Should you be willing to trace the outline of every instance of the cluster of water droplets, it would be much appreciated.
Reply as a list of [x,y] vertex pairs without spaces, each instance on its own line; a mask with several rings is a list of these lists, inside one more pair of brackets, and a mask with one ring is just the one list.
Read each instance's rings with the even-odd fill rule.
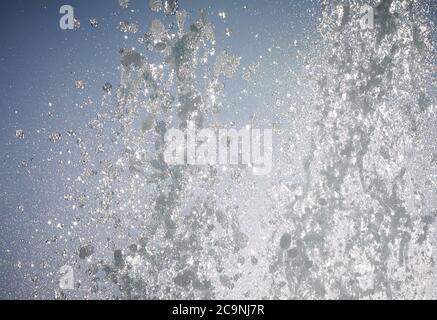
[[[105,96],[97,117],[89,122],[89,127],[97,132],[90,146],[89,141],[77,141],[82,149],[83,172],[70,189],[78,195],[71,196],[90,212],[89,222],[108,227],[108,242],[96,248],[93,239],[83,239],[83,245],[77,249],[78,258],[76,268],[84,267],[88,278],[92,284],[82,288],[84,297],[101,297],[107,295],[112,297],[133,299],[170,298],[214,298],[220,287],[227,289],[233,282],[227,277],[217,277],[217,272],[226,268],[225,264],[239,259],[238,251],[247,244],[247,236],[240,231],[235,204],[230,194],[216,187],[218,167],[168,166],[164,160],[165,134],[169,128],[186,129],[188,122],[195,122],[198,129],[205,127],[219,128],[214,116],[220,109],[220,97],[224,88],[223,78],[232,77],[239,65],[239,58],[225,51],[216,53],[214,29],[205,12],[200,10],[198,20],[186,29],[187,12],[178,9],[177,2],[167,0],[161,8],[158,2],[150,1],[151,9],[173,16],[178,27],[176,33],[169,29],[159,20],[152,21],[149,29],[139,40],[144,50],[121,49],[120,86],[115,91],[110,83],[104,85]],[[101,252],[110,252],[103,260],[87,260]],[[241,169],[233,168],[228,174]],[[87,192],[78,191],[86,186]],[[96,150],[91,154],[89,148]]]

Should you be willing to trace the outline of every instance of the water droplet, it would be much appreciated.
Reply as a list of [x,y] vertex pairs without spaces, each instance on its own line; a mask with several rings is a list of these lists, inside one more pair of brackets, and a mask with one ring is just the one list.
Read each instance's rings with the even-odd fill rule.
[[280,240],[280,245],[281,249],[288,249],[290,247],[291,243],[291,235],[288,233],[284,233]]
[[88,245],[81,248],[80,247],[79,254],[79,258],[83,260],[91,256],[94,252],[94,247],[92,245]]
[[94,28],[96,28],[98,25],[98,20],[95,18],[91,18],[90,21],[90,25]]
[[76,79],[75,84],[76,89],[81,89],[81,90],[85,88],[85,82],[82,80],[77,80]]
[[154,125],[155,121],[154,117],[151,114],[144,119],[142,126],[142,131],[145,132],[146,132],[152,129]]
[[224,20],[225,18],[226,20],[226,13],[224,12],[219,12],[218,15],[220,18]]
[[118,30],[119,30],[124,33],[130,33],[134,34],[138,32],[139,29],[138,24],[127,21],[122,21],[119,23]]
[[24,139],[25,135],[23,130],[16,130],[15,133],[15,137],[18,139]]
[[150,10],[154,11],[155,12],[159,12],[162,8],[162,0],[149,0],[149,6]]
[[112,84],[108,82],[104,84],[102,88],[104,92],[108,93],[106,94],[111,94],[112,88]]
[[174,15],[175,15],[178,9],[178,0],[165,0],[164,3],[164,11],[167,16]]
[[74,27],[75,29],[79,29],[81,25],[80,21],[78,19],[74,19]]
[[60,140],[61,138],[61,133],[57,132],[53,132],[55,133],[51,133],[49,136],[49,141],[54,142],[56,142]]
[[130,4],[130,0],[119,0],[119,4],[121,8],[126,9],[128,8]]

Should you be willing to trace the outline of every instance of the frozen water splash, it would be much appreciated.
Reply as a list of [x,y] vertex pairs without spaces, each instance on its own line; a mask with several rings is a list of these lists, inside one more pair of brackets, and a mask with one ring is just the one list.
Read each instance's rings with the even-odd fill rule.
[[[154,20],[140,39],[141,48],[120,50],[120,85],[104,83],[102,103],[96,115],[86,120],[85,126],[92,134],[92,139],[86,139],[73,131],[50,134],[49,141],[74,144],[78,149],[79,174],[68,181],[63,202],[73,214],[73,229],[58,228],[76,247],[61,255],[83,273],[78,295],[84,298],[160,299],[257,298],[309,299],[366,298],[374,299],[435,297],[433,259],[435,244],[435,157],[430,158],[423,132],[431,119],[435,119],[435,93],[430,85],[435,68],[431,62],[430,26],[420,5],[414,2],[382,0],[375,8],[374,29],[363,29],[359,23],[361,2],[322,2],[322,18],[318,29],[323,40],[314,44],[314,53],[305,55],[301,83],[305,82],[304,105],[296,109],[284,131],[294,134],[291,140],[295,150],[280,147],[282,161],[275,170],[268,199],[265,193],[267,182],[256,184],[246,176],[246,167],[173,167],[164,162],[165,134],[168,128],[185,129],[192,120],[199,127],[222,128],[215,117],[220,111],[226,81],[238,73],[241,57],[216,48],[214,28],[205,11],[200,11],[196,21],[187,27],[187,12],[178,8],[177,1],[152,1],[148,2],[151,10],[169,16],[162,20]],[[264,81],[262,71],[269,57],[253,61],[243,70],[242,76],[248,86]],[[287,165],[301,163],[302,180],[286,182]],[[270,210],[250,215],[242,202],[265,203]],[[121,23],[120,30],[127,33],[137,33],[140,26]],[[79,230],[84,225],[98,235],[85,238]],[[275,110],[285,117],[290,108],[279,102]],[[174,20],[177,31],[167,26],[170,19]],[[24,139],[24,132],[16,131],[16,139]],[[61,238],[57,236],[47,240],[49,244]],[[120,1],[120,5],[128,7],[129,1]],[[288,79],[274,79],[277,84]],[[263,223],[259,230],[252,226]],[[59,144],[50,144],[54,150]]]

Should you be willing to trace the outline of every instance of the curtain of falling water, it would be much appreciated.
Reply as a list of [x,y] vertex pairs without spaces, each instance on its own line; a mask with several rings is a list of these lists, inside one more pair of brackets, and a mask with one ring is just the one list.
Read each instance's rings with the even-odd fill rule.
[[316,128],[312,132],[312,145],[302,165],[306,178],[305,184],[290,191],[291,200],[280,215],[280,221],[286,221],[287,226],[272,245],[271,296],[283,298],[368,298],[377,299],[422,298],[430,296],[429,285],[435,279],[433,272],[434,264],[432,248],[435,244],[435,237],[427,231],[436,214],[435,207],[424,205],[424,194],[432,194],[432,182],[426,177],[430,172],[430,159],[423,156],[423,133],[434,110],[429,95],[433,72],[430,37],[431,27],[424,17],[427,8],[419,1],[406,1],[384,0],[375,6],[374,28],[362,28],[359,22],[361,3],[354,1],[323,1],[320,28],[323,40],[317,55],[310,59],[307,68],[314,94],[309,100],[314,112],[307,122]]

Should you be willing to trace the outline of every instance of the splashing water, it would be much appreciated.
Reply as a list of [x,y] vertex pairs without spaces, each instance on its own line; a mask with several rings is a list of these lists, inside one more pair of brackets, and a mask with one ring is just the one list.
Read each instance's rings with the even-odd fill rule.
[[[323,41],[318,54],[308,61],[307,68],[314,92],[311,98],[312,109],[307,120],[312,129],[308,131],[310,148],[302,162],[305,178],[304,185],[293,186],[285,191],[288,201],[277,208],[277,229],[272,242],[272,293],[277,297],[333,299],[342,298],[402,299],[430,297],[432,293],[435,239],[428,231],[436,218],[436,208],[428,205],[435,202],[435,182],[428,178],[436,174],[423,151],[425,147],[423,133],[435,110],[430,99],[432,74],[430,33],[431,27],[422,20],[423,7],[419,3],[387,0],[375,5],[375,28],[364,30],[355,21],[359,21],[360,4],[355,2],[323,2],[320,29]],[[337,14],[338,20],[331,18]]]
[[[321,1],[319,32],[321,40],[309,39],[307,52],[300,54],[303,67],[298,80],[302,85],[300,104],[290,108],[278,98],[274,107],[283,123],[279,129],[273,122],[278,145],[272,177],[257,180],[246,166],[170,166],[164,161],[165,135],[169,128],[186,129],[191,121],[199,128],[226,128],[219,118],[227,83],[240,72],[246,88],[265,82],[262,71],[277,62],[261,56],[251,62],[228,50],[218,50],[215,29],[206,11],[202,10],[195,17],[180,8],[178,1],[150,1],[149,8],[157,16],[139,39],[139,47],[120,49],[120,82],[99,84],[102,101],[97,113],[85,123],[93,133],[92,139],[85,139],[71,130],[68,134],[49,133],[52,148],[72,140],[80,155],[80,171],[75,179],[69,179],[64,198],[68,212],[73,212],[74,227],[86,225],[92,230],[91,238],[57,225],[58,232],[75,244],[74,253],[62,251],[63,261],[73,261],[81,280],[76,289],[79,298],[158,299],[388,299],[435,297],[435,236],[433,229],[437,215],[435,206],[436,162],[431,150],[428,131],[435,133],[435,67],[433,59],[432,24],[428,16],[428,7],[416,1],[384,0],[374,3],[374,27],[365,29],[361,25],[363,1]],[[139,23],[121,21],[118,30],[133,35],[143,29]],[[294,173],[289,166],[299,166],[300,177],[287,178]],[[76,88],[83,92],[89,85],[77,79]],[[19,140],[25,139],[23,130],[16,130],[15,137]],[[221,23],[230,18],[221,10],[218,17]],[[130,8],[130,2],[119,0],[120,8]],[[60,289],[55,296],[64,299],[68,294]],[[57,235],[45,243],[52,244],[63,238]],[[277,75],[275,85],[287,80]],[[89,21],[97,28],[97,18]]]

